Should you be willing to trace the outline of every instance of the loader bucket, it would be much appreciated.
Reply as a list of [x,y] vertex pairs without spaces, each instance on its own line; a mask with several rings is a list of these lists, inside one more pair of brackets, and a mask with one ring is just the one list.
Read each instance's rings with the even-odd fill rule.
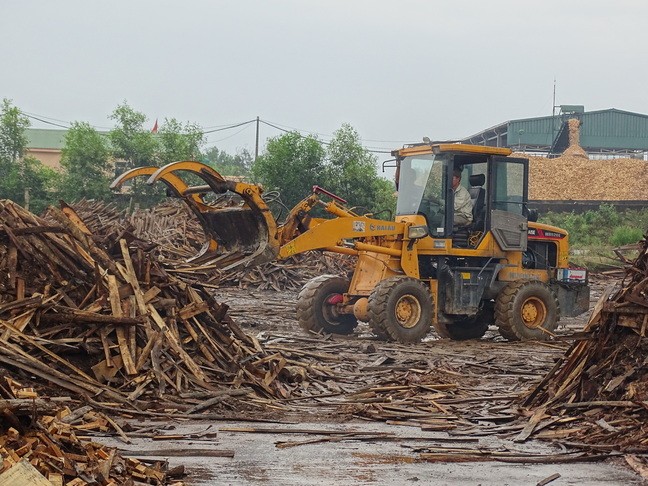
[[[153,167],[135,168],[114,181],[111,187],[117,187],[130,178],[145,175],[150,176],[146,183],[153,184],[159,180],[168,186],[173,196],[181,198],[191,209],[198,219],[208,240],[198,254],[189,260],[193,265],[199,265],[203,268],[215,268],[223,270],[229,270],[238,266],[256,265],[276,259],[279,247],[276,237],[277,225],[268,207],[261,197],[261,190],[259,186],[227,180],[212,168],[201,163],[192,161],[183,161],[169,164],[161,168]],[[206,185],[194,186],[187,184],[181,175],[193,174],[206,183]],[[215,203],[209,203],[204,200],[209,193],[214,193],[217,197]]]

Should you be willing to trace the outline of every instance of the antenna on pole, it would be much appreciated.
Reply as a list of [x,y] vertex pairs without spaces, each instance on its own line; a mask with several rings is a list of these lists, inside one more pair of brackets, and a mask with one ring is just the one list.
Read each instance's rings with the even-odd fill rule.
[[556,79],[554,76],[553,93],[552,109],[551,134],[551,146],[549,150],[548,156],[550,157],[552,148],[555,142],[556,132],[557,130],[555,117],[556,115]]
[[556,101],[556,78],[554,78],[553,92],[553,96],[552,117],[556,116],[555,115]]
[[255,157],[254,161],[256,162],[258,158],[259,148],[259,118],[257,115],[256,120],[256,136],[255,153]]

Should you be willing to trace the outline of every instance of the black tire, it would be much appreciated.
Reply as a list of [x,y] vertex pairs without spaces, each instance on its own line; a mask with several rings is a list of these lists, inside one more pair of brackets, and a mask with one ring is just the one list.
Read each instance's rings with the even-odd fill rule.
[[392,277],[378,283],[369,296],[368,303],[369,324],[374,329],[381,330],[392,339],[404,343],[413,343],[418,342],[429,333],[432,318],[433,304],[429,287],[419,280],[408,277]]
[[387,332],[382,326],[382,322],[376,321],[370,318],[368,323],[374,335],[380,340],[386,341],[390,340],[390,336]]
[[308,331],[342,334],[351,334],[357,326],[358,322],[355,316],[351,314],[339,314],[336,305],[328,302],[331,298],[344,293],[348,291],[350,283],[347,278],[331,275],[323,275],[312,279],[306,284],[298,295],[297,304],[297,317],[300,327]]
[[498,331],[502,337],[508,341],[518,341],[519,339],[509,328],[502,326],[498,326]]
[[488,329],[490,324],[494,323],[494,306],[492,301],[484,302],[482,309],[476,315],[463,317],[456,317],[449,323],[439,323],[434,327],[441,338],[449,338],[453,340],[460,340],[479,339],[484,336]]
[[560,310],[556,296],[545,283],[538,281],[520,281],[511,283],[504,288],[497,297],[495,309],[495,320],[502,336],[509,340],[547,340],[555,329],[560,318]]

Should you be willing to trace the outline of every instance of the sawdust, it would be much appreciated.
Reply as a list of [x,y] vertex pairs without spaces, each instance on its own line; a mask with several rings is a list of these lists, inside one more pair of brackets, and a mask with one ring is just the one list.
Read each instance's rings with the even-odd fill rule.
[[587,154],[579,144],[579,121],[572,118],[569,122],[569,146],[560,157],[550,159],[542,157],[530,157],[526,154],[520,153],[515,155],[529,158],[529,200],[598,200],[605,201],[648,200],[648,163],[642,160],[629,158],[622,158],[603,160],[590,160]]

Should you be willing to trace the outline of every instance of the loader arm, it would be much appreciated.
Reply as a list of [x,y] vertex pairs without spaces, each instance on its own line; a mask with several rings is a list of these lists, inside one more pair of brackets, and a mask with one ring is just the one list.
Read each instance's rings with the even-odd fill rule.
[[[282,225],[276,221],[262,195],[264,190],[259,185],[228,180],[211,167],[196,161],[182,161],[171,163],[161,168],[153,167],[140,167],[127,172],[116,179],[110,186],[114,189],[121,187],[126,181],[135,177],[148,176],[148,185],[160,181],[166,184],[173,196],[181,198],[197,217],[209,241],[198,256],[193,258],[193,262],[228,270],[241,265],[248,266],[285,258],[311,250],[322,249],[348,254],[357,254],[361,250],[390,251],[370,242],[385,237],[396,239],[404,235],[407,224],[382,221],[359,215],[343,206],[344,200],[316,186],[310,194],[292,208]],[[203,195],[210,192],[219,195],[236,195],[229,205],[217,206],[206,202]],[[193,174],[206,184],[199,186],[191,186],[182,178],[182,174]],[[311,211],[317,206],[321,206],[332,218],[319,218],[311,216]],[[332,199],[328,202],[321,201],[322,195]]]
[[398,223],[370,218],[363,216],[346,216],[339,214],[333,219],[313,218],[310,226],[301,233],[283,244],[279,250],[278,259],[284,259],[297,254],[312,250],[325,250],[345,254],[358,255],[360,251],[369,251],[389,255],[398,256],[402,255],[402,250],[386,243],[388,241],[394,242],[405,239],[409,223]]

